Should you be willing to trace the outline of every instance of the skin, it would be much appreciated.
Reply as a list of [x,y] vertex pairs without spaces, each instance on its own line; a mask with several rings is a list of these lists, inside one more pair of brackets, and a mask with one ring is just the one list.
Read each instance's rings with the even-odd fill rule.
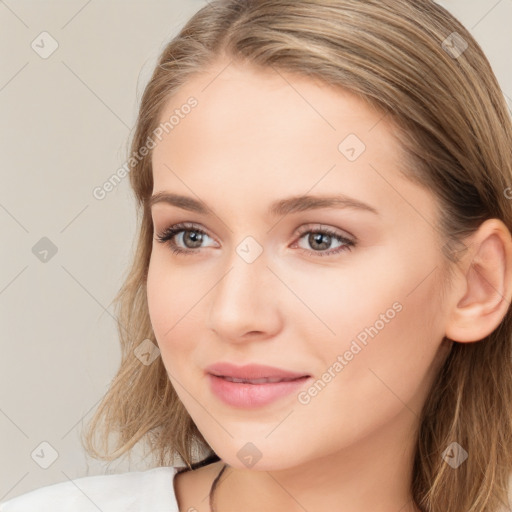
[[[442,337],[462,342],[477,341],[497,328],[510,303],[512,245],[508,229],[497,219],[488,220],[472,238],[449,291],[441,296],[445,264],[439,232],[434,229],[439,207],[432,193],[406,180],[398,171],[403,158],[388,120],[350,93],[322,85],[308,78],[232,63],[222,58],[209,69],[193,77],[167,104],[160,120],[165,120],[192,95],[199,103],[153,150],[153,192],[173,192],[204,201],[217,215],[204,215],[159,202],[151,208],[155,234],[146,284],[151,322],[167,373],[186,409],[222,462],[177,476],[174,483],[181,510],[209,511],[207,495],[213,480],[225,462],[229,465],[215,493],[215,511],[321,511],[342,509],[346,512],[413,512],[410,489],[415,438],[422,407],[437,371],[454,343]],[[398,301],[402,308],[324,388],[306,404],[299,403],[296,392],[258,409],[240,409],[224,404],[210,390],[204,367],[217,361],[266,364],[313,375],[316,381],[349,349],[352,341]],[[266,215],[267,206],[275,200],[306,193],[319,195],[343,193],[373,206],[379,214],[355,209],[322,208],[275,217]],[[175,236],[175,243],[190,254],[173,254],[168,244],[159,242],[155,236],[178,222],[190,222],[207,232],[198,250],[189,230]],[[307,235],[320,225],[358,242],[357,246],[338,254],[320,256],[341,246],[334,238],[319,247]],[[346,135],[355,133],[367,148],[355,161],[349,161],[337,148]],[[264,251],[250,264],[240,257],[235,249],[248,236],[252,236]],[[250,441],[262,454],[256,465],[248,468],[236,454]],[[312,228],[299,236],[298,227]]]

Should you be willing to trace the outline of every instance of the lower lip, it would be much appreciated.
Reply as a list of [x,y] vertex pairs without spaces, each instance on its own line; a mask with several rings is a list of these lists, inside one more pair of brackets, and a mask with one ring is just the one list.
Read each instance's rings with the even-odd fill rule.
[[261,407],[270,403],[297,390],[312,378],[310,377],[305,377],[291,381],[286,381],[271,383],[256,384],[231,382],[223,378],[208,374],[211,391],[224,402],[229,405],[242,408],[254,408]]

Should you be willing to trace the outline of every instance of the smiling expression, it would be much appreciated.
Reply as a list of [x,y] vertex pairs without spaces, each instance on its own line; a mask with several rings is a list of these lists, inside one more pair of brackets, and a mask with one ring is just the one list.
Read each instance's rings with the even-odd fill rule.
[[[154,225],[154,238],[147,282],[148,305],[153,328],[167,373],[178,395],[209,445],[232,465],[237,464],[236,453],[249,440],[258,448],[269,467],[285,458],[290,465],[345,448],[394,424],[392,437],[397,443],[416,423],[436,370],[446,322],[441,295],[442,242],[435,228],[439,210],[434,195],[404,178],[399,172],[405,158],[393,135],[393,127],[382,114],[352,94],[303,78],[231,64],[219,75],[226,63],[221,62],[208,71],[194,76],[167,104],[160,120],[166,120],[193,95],[199,104],[155,146],[152,157],[154,185],[151,212]],[[301,389],[310,400],[301,402],[296,391],[253,410],[228,405],[211,392],[205,367],[219,361],[240,365],[259,363],[308,374],[323,382],[316,392]],[[366,342],[356,354],[353,342],[366,332]],[[341,354],[345,362],[341,371],[335,364]]]

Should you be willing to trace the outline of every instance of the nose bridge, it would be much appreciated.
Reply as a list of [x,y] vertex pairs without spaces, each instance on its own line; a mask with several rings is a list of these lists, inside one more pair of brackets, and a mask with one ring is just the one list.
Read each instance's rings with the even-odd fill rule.
[[251,237],[246,237],[241,243],[236,246],[227,262],[227,270],[212,292],[209,321],[209,327],[226,337],[235,338],[251,331],[266,331],[271,328],[269,324],[275,320],[275,291],[268,281],[273,277],[267,266],[267,259],[262,247]]
[[247,242],[242,242],[236,247],[228,261],[229,268],[227,273],[217,286],[215,294],[216,301],[226,302],[226,306],[232,309],[242,306],[257,306],[258,298],[261,297],[264,286],[268,278],[269,271],[266,265],[266,259],[261,251],[259,255],[255,255],[255,249],[247,244]]

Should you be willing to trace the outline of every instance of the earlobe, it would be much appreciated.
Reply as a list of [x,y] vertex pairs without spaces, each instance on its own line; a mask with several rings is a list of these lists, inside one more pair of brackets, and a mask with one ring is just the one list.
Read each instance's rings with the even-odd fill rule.
[[453,305],[446,328],[446,336],[453,341],[464,342],[472,342],[482,340],[497,328],[511,306],[512,288],[512,240],[510,232],[504,223],[498,219],[489,219],[481,224],[478,230],[472,234],[466,244],[470,249],[460,264],[461,275],[457,275],[457,285],[453,287]]

